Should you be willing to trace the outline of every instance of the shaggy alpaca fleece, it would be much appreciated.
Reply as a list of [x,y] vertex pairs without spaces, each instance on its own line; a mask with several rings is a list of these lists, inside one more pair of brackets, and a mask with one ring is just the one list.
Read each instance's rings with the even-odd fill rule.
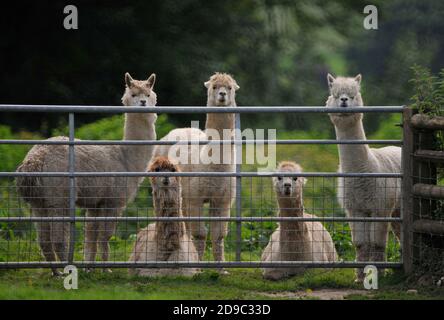
[[[197,252],[192,240],[186,231],[186,227],[183,221],[163,221],[150,224],[138,233],[135,245],[129,261],[138,262],[166,261],[175,262],[184,262],[186,261],[195,262],[199,261]],[[182,217],[181,202],[181,192],[180,177],[151,177],[151,183],[153,190],[153,200],[156,217]],[[193,268],[139,268],[137,269],[130,269],[130,274],[134,274],[142,276],[181,275],[192,276],[200,270]],[[165,157],[157,157],[152,162],[149,169],[150,172],[176,172],[180,169]]]
[[[263,253],[261,259],[264,262],[285,261],[336,262],[338,256],[332,239],[329,233],[320,222],[287,221],[281,221],[279,226],[273,233],[268,244]],[[273,184],[279,207],[279,217],[298,217],[313,218],[314,216],[305,212],[303,204],[303,186],[305,183],[305,178],[301,177],[290,177],[281,176],[277,177],[273,177]],[[304,268],[263,268],[263,274],[264,278],[272,280],[277,280],[304,272]],[[302,173],[302,169],[297,163],[284,161],[278,165],[277,172]]]
[[[209,212],[212,217],[230,217],[230,209],[235,197],[236,177],[188,177],[182,179],[183,205],[184,216],[202,216],[204,203],[209,203]],[[235,161],[236,157],[234,145],[226,147],[211,145],[191,146],[186,149],[185,161],[176,160],[183,172],[235,172]],[[203,140],[220,139],[234,139],[234,114],[228,113],[207,113],[205,132],[195,128],[185,128],[173,130],[161,140],[173,141],[184,140]],[[229,75],[221,73],[216,73],[204,84],[207,89],[207,107],[236,107],[235,94],[239,87],[234,79]],[[227,233],[227,222],[210,222],[214,261],[224,261],[224,239]],[[193,237],[201,260],[205,250],[206,239],[208,231],[204,222],[189,222],[189,229]],[[185,150],[176,146],[157,146],[153,153],[153,158],[160,155],[167,156],[171,159],[178,159],[177,150]],[[229,136],[223,136],[223,129],[229,129]],[[208,163],[203,163],[203,159],[210,158],[214,161]]]
[[[347,217],[399,217],[401,200],[401,180],[397,178],[338,178],[338,200],[346,213]],[[401,148],[392,146],[377,149],[371,148],[367,145],[343,145],[338,145],[340,163],[338,172],[351,173],[401,173]],[[352,240],[356,248],[357,261],[384,261],[386,244],[388,235],[388,223],[360,222],[350,222],[352,234]],[[360,92],[361,74],[354,78],[334,77],[329,74],[327,78],[330,92],[327,102],[327,107],[339,107],[343,108],[364,106]],[[333,113],[328,115],[335,127],[337,140],[366,140],[363,124],[363,113]],[[396,235],[400,240],[400,223],[393,223],[392,227]],[[358,279],[362,281],[363,275],[362,270],[358,270]]]
[[[138,177],[76,177],[76,206],[85,209],[88,217],[107,216],[119,216],[125,208],[128,202],[132,201],[136,195],[139,186],[143,179]],[[81,172],[144,172],[151,157],[153,146],[99,145],[77,145],[75,149],[75,170]],[[18,177],[16,182],[19,195],[30,204],[32,215],[37,216],[69,216],[69,179],[65,177]],[[17,172],[68,172],[68,145],[37,145],[30,150],[22,163],[18,168]],[[63,222],[38,222],[36,224],[40,248],[47,261],[66,261],[69,238],[69,223]],[[103,261],[107,261],[109,253],[109,240],[114,233],[116,225],[115,221],[85,222],[85,240],[84,257],[85,261],[95,261],[98,246],[100,247]],[[154,106],[156,102],[156,95],[153,89],[155,78],[154,73],[145,81],[134,80],[127,72],[125,76],[126,88],[122,100],[125,106]],[[156,140],[155,123],[158,116],[153,113],[125,114],[124,135],[124,140]],[[55,137],[48,140],[68,140],[68,137]],[[58,273],[54,268],[53,273]]]

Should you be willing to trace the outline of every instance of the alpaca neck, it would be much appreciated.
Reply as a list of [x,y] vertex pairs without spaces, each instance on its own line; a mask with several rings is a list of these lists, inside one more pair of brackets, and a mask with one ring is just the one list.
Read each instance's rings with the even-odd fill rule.
[[[366,144],[354,145],[340,144],[338,146],[340,162],[341,172],[356,172],[365,171],[365,165],[368,159],[371,152],[369,146]],[[335,125],[336,136],[338,140],[366,140],[366,137],[363,125],[362,119],[361,119],[353,123],[349,123],[348,125],[341,126]]]
[[[303,217],[304,210],[302,198],[302,195],[295,197],[278,197],[279,211],[279,217]],[[280,227],[281,231],[289,232],[293,232],[297,231],[299,233],[303,230],[304,226],[304,222],[300,221],[280,221]]]
[[[142,114],[132,113],[125,114],[124,135],[124,140],[156,140],[155,124],[157,117],[157,115],[153,113]],[[129,171],[145,171],[153,149],[153,146],[147,145],[123,145],[121,147],[127,163]]]
[[[281,258],[283,261],[302,260],[304,252],[303,248],[304,240],[306,237],[306,224],[302,221],[280,221],[280,244]],[[279,209],[279,213],[280,217],[303,217],[304,209],[302,199],[302,193],[298,197],[278,197]]]
[[[158,221],[156,224],[156,231],[158,247],[162,249],[160,253],[164,260],[168,259],[169,255],[174,251],[179,249],[181,240],[186,231],[184,221]],[[157,189],[153,190],[154,208],[156,217],[182,217],[181,206],[181,193],[179,188],[167,188],[161,190]]]
[[[206,119],[205,132],[207,135],[209,140],[215,140],[214,134],[216,130],[220,141],[221,140],[225,140],[234,139],[235,135],[235,113],[207,113]],[[225,145],[214,145],[204,147],[205,153],[208,153],[208,147],[210,151],[215,149],[212,148],[220,148],[219,151],[220,159],[218,159],[218,164],[228,163],[227,158],[231,164],[235,163],[235,146],[233,145],[229,146]],[[206,105],[208,106],[217,108],[209,103]],[[236,105],[234,102],[230,107],[235,107]]]

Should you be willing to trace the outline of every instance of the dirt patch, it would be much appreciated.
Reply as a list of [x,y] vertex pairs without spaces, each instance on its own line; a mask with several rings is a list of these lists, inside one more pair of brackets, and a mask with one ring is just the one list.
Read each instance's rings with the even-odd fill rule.
[[267,297],[281,299],[308,299],[333,300],[344,300],[348,296],[353,294],[362,295],[368,295],[371,293],[367,290],[347,289],[321,289],[317,290],[295,291],[294,292],[290,291],[275,293],[258,292],[258,293]]

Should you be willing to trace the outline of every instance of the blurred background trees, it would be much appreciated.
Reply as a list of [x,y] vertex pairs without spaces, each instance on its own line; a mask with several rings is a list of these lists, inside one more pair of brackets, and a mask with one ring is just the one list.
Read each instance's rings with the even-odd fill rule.
[[[173,0],[129,1],[44,1],[2,3],[0,25],[0,103],[47,104],[119,105],[124,86],[123,75],[127,70],[136,78],[146,78],[152,72],[157,73],[158,105],[206,105],[204,82],[214,71],[228,72],[234,75],[241,87],[237,99],[239,105],[324,105],[328,93],[325,79],[327,72],[345,75],[363,74],[364,101],[368,105],[407,105],[411,96],[411,66],[416,63],[429,67],[436,73],[444,64],[444,2],[439,0],[407,0],[371,1],[379,8],[379,30],[365,30],[362,25],[366,1],[303,1],[241,0],[231,1]],[[273,116],[253,115],[243,118],[243,126],[332,133],[332,126],[326,124],[326,118],[312,115],[279,115]],[[27,114],[1,113],[0,124],[10,127],[12,132],[29,131],[48,136],[66,124],[66,114]],[[63,7],[68,4],[76,5],[79,11],[79,29],[68,31],[63,28]],[[167,120],[176,126],[189,125],[190,118],[204,119],[204,115],[198,116],[170,115]],[[370,133],[376,131],[384,118],[371,116],[366,124]],[[77,126],[94,121],[104,115],[84,115],[77,118]]]

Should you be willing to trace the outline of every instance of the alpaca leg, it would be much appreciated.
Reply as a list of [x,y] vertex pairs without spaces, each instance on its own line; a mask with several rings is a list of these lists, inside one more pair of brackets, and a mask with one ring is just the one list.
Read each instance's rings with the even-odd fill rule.
[[[99,232],[100,222],[96,221],[89,221],[85,223],[84,230],[85,237],[84,242],[84,262],[93,262],[96,260],[97,248],[97,241]],[[86,213],[86,217],[96,217],[100,216],[100,209],[88,209]],[[94,269],[91,268],[86,268],[85,271],[90,272]]]
[[[54,252],[53,247],[51,240],[51,227],[50,223],[46,222],[37,222],[36,225],[37,232],[39,245],[41,250],[41,252],[47,262],[53,262],[57,261],[56,256]],[[52,268],[52,272],[53,276],[62,274],[55,268]]]
[[[215,261],[225,261],[224,248],[224,240],[228,232],[228,222],[211,222],[211,234],[212,242],[213,256]],[[230,209],[231,199],[221,199],[225,201],[211,201],[210,206],[210,215],[213,217],[230,217]],[[228,272],[222,269],[220,271],[225,274],[228,274]]]
[[[97,238],[99,230],[99,222],[93,221],[89,221],[85,223],[85,232],[84,255],[84,261],[87,262],[93,262],[96,260],[97,246]],[[87,268],[86,271],[88,272],[92,271],[92,268]]]
[[[56,254],[60,261],[68,261],[68,246],[69,240],[70,222],[53,222],[51,228],[51,237],[53,244],[54,249]],[[61,209],[51,209],[55,213],[51,216],[60,217],[64,217],[69,216],[69,210]]]
[[[114,221],[107,221],[103,222],[100,222],[99,227],[98,241],[101,252],[101,257],[102,261],[107,262],[109,258],[109,249],[110,251],[109,241],[111,238],[115,233],[117,223]],[[104,268],[103,271],[106,272],[113,272],[108,268]]]
[[[369,252],[370,252],[369,247],[369,224],[365,222],[350,222],[350,226],[352,238],[352,241],[355,247],[356,251],[356,262],[362,262],[369,261],[370,257]],[[357,268],[356,271],[356,277],[357,277],[356,281],[361,282],[363,281],[365,274],[364,276],[363,268]],[[351,215],[352,217],[355,215]]]
[[369,255],[370,261],[381,262],[386,260],[386,247],[388,236],[388,223],[371,223],[370,246],[371,244]]
[[[205,250],[207,235],[208,231],[205,225],[205,222],[199,221],[194,221],[187,224],[187,231],[189,235],[192,235],[194,244],[198,253],[199,258],[200,262],[203,258]],[[188,199],[183,199],[183,215],[186,217],[198,217],[202,215],[203,203],[201,199]]]

